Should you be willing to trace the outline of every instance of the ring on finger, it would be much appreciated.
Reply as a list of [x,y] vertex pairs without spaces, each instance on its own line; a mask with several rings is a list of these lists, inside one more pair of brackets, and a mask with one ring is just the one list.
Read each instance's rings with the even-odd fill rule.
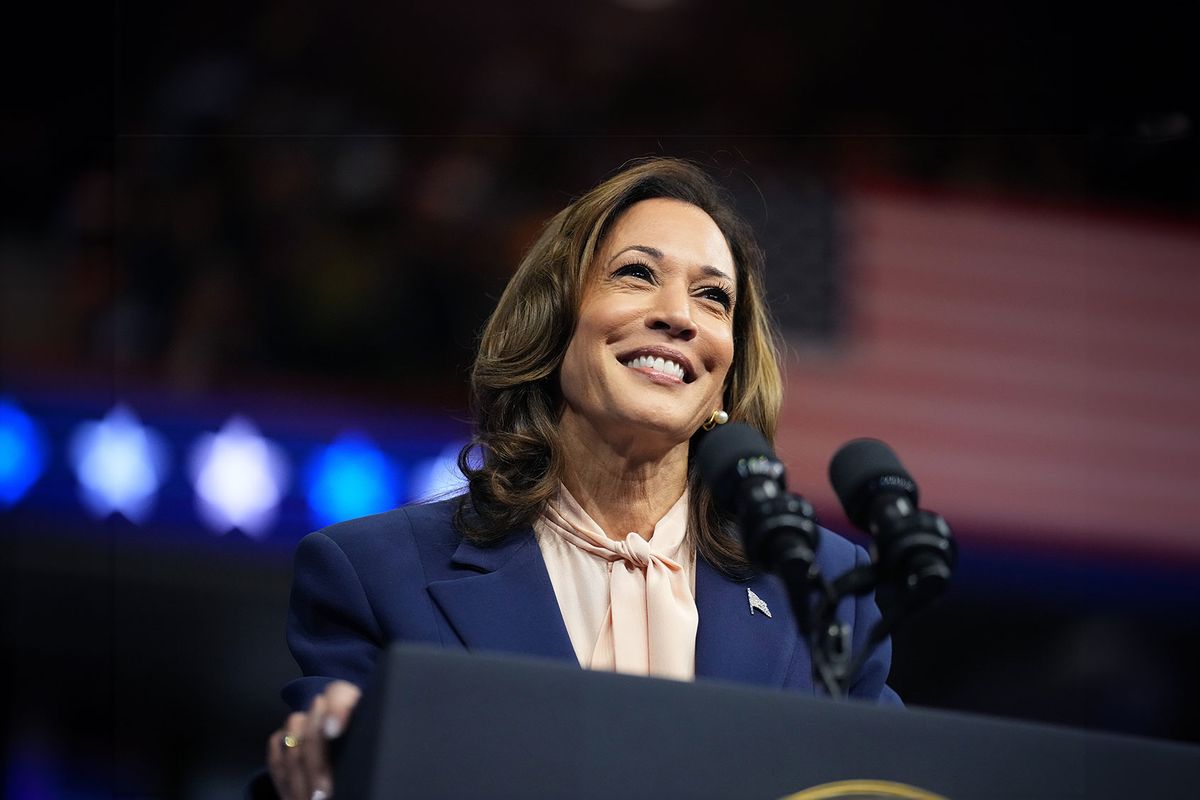
[[282,741],[283,748],[289,749],[296,748],[300,746],[302,742],[302,737],[298,734],[292,734],[288,733],[283,736]]

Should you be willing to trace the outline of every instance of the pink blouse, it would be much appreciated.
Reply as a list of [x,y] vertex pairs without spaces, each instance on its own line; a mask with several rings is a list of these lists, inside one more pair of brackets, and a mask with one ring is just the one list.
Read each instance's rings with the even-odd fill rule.
[[560,483],[559,492],[533,526],[570,639],[582,667],[687,680],[694,679],[696,630],[698,619],[694,592],[695,550],[687,540],[688,495],[686,491],[655,526],[649,540],[631,531],[623,541],[611,540]]

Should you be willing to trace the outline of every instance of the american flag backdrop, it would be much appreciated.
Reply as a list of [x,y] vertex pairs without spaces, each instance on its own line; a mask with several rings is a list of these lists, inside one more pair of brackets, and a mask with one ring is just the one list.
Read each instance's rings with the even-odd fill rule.
[[1148,221],[1130,216],[978,200],[885,187],[859,186],[843,197],[846,256],[844,334],[833,348],[793,348],[788,357],[786,403],[778,443],[794,488],[809,496],[833,527],[845,524],[826,478],[828,460],[843,441],[868,435],[889,442],[921,486],[923,506],[941,512],[967,540],[973,533],[1022,547],[1034,544],[1071,551],[1136,553],[1200,562],[1200,232],[1180,223]]

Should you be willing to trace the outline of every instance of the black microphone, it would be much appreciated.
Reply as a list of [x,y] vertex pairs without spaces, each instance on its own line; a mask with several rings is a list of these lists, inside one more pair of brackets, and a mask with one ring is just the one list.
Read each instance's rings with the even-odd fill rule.
[[956,548],[949,526],[940,515],[918,509],[919,493],[917,485],[888,446],[877,439],[856,439],[842,446],[832,459],[829,469],[830,481],[850,521],[873,537],[872,553],[882,579],[895,583],[903,601],[912,607],[923,604],[941,593],[948,585],[956,558]]
[[696,457],[702,481],[710,489],[718,511],[738,519],[746,552],[751,561],[769,571],[779,574],[790,583],[803,585],[816,576],[812,572],[819,537],[813,508],[804,498],[787,491],[784,467],[760,432],[742,423],[730,423],[716,428],[702,436]]

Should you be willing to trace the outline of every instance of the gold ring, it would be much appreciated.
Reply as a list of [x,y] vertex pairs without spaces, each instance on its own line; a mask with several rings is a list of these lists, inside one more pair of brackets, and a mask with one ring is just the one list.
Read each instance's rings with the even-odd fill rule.
[[283,738],[282,743],[285,748],[295,748],[300,746],[302,740],[300,735],[286,734]]

